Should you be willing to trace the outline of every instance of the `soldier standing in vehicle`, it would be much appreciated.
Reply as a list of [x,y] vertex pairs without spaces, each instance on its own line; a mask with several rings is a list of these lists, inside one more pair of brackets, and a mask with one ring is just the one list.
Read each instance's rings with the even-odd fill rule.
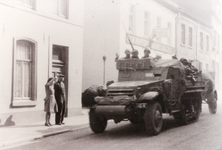
[[[131,59],[131,53],[127,48],[124,53],[125,53],[125,57],[121,58],[120,59]],[[119,56],[116,52],[116,56],[115,60],[116,62],[118,58],[119,59]]]
[[139,59],[138,54],[139,54],[138,50],[134,50],[132,53],[132,59]]
[[141,58],[152,58],[149,56],[151,52],[150,51],[148,48],[145,48],[144,51],[144,56]]

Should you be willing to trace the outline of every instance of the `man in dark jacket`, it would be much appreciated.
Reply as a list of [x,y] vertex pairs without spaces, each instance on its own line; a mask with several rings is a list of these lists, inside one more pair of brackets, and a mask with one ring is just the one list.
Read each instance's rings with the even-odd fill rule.
[[60,74],[56,76],[58,76],[58,81],[54,84],[55,96],[56,101],[58,106],[58,112],[56,112],[55,119],[56,126],[57,125],[65,124],[63,122],[66,109],[66,94],[64,80],[64,75]]

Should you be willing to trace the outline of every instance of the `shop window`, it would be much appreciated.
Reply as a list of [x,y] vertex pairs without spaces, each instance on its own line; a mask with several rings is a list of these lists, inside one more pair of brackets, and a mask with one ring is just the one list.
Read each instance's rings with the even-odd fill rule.
[[33,103],[32,103],[35,99],[36,72],[35,53],[35,44],[32,42],[25,40],[18,40],[15,42],[14,53],[14,72],[13,74],[14,78],[13,83],[13,106],[20,106],[29,105],[29,104],[33,105]]
[[66,18],[68,18],[68,0],[53,0],[53,13],[59,16]]

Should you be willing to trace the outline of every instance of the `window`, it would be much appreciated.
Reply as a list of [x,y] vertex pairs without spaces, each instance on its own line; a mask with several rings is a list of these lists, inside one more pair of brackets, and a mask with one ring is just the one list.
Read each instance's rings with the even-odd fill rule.
[[201,61],[199,64],[200,70],[204,69],[203,68],[203,65]]
[[216,63],[213,59],[212,61],[212,68],[215,72],[216,67]]
[[133,32],[135,28],[134,25],[135,20],[134,15],[134,6],[131,5],[129,9],[129,31]]
[[24,40],[17,40],[15,44],[14,51],[14,89],[13,87],[14,93],[13,102],[27,100],[34,100],[35,88],[34,89],[35,83],[35,79],[36,73],[35,68],[35,51],[34,47],[35,47],[34,43]]
[[172,42],[171,38],[172,34],[172,25],[169,21],[168,23],[168,31],[169,31],[168,35],[169,33],[168,38],[168,42],[171,46],[171,40]]
[[59,16],[66,18],[68,18],[68,0],[53,0],[53,13]]
[[200,49],[203,50],[203,34],[204,33],[200,32]]
[[160,17],[157,17],[157,28],[161,28],[161,23],[162,21]]
[[[157,17],[157,28],[161,28],[162,20],[160,17]],[[157,41],[161,42],[161,38],[157,38]]]
[[221,34],[217,33],[217,45],[218,51],[220,48],[220,35]]
[[26,7],[33,9],[35,9],[35,0],[18,0],[18,3]]
[[193,34],[193,30],[190,26],[189,28],[189,46],[192,47]]
[[145,11],[144,14],[144,34],[145,36],[149,36],[149,26],[150,16],[149,12]]
[[214,29],[213,34],[213,46],[215,49],[216,45],[216,31]]
[[210,36],[206,35],[206,51],[209,52],[209,37]]
[[185,24],[181,24],[181,44],[185,45]]
[[209,64],[206,64],[206,69],[208,72],[209,68]]

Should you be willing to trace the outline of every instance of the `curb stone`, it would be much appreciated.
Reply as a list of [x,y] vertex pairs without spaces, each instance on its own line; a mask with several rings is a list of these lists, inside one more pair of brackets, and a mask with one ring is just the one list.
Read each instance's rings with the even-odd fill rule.
[[7,148],[7,147],[21,143],[23,143],[36,140],[52,136],[65,133],[70,132],[76,131],[82,129],[87,128],[89,127],[87,123],[86,124],[82,124],[83,127],[80,127],[72,129],[66,129],[58,131],[53,131],[55,132],[48,133],[41,135],[34,135],[27,137],[21,138],[16,140],[1,142],[0,145],[0,149],[3,148]]

